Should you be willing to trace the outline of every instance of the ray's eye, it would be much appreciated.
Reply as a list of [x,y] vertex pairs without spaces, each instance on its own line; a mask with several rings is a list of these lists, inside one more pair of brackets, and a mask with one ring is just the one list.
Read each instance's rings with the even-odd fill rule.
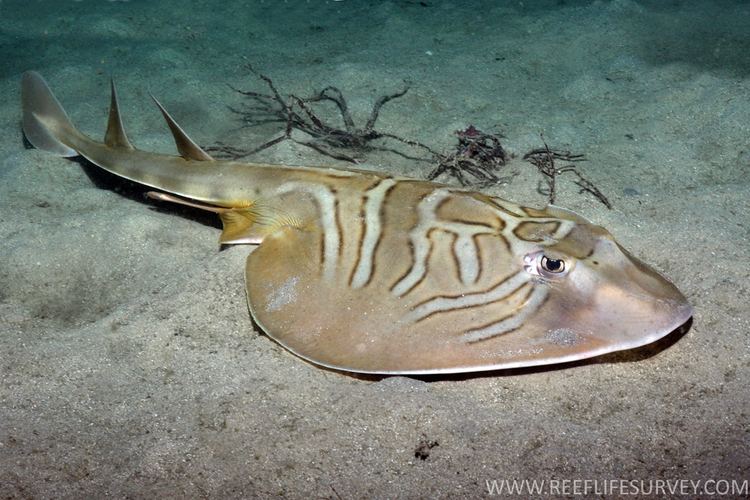
[[551,280],[562,278],[567,275],[574,265],[575,261],[555,258],[544,254],[542,250],[525,255],[523,267],[525,271],[530,274]]
[[540,260],[540,264],[543,270],[550,273],[557,274],[561,273],[565,271],[565,262],[561,259],[553,259],[543,255]]

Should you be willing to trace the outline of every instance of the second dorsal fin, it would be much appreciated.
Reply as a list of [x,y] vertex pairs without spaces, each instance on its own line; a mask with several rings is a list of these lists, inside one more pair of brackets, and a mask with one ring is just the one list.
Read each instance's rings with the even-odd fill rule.
[[107,130],[105,136],[105,144],[110,147],[115,148],[134,149],[127,136],[124,130],[119,109],[119,105],[114,81],[112,78],[111,83],[111,102],[109,114]]
[[157,99],[152,94],[152,98],[162,113],[173,135],[177,149],[182,157],[186,159],[198,161],[213,161],[214,159],[189,137],[170,115]]

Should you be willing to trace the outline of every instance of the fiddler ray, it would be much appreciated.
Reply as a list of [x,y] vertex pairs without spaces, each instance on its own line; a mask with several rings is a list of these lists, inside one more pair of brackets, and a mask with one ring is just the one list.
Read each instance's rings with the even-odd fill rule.
[[93,140],[76,129],[42,77],[37,72],[25,72],[22,83],[23,131],[33,146],[63,157],[81,156],[109,172],[155,189],[151,197],[217,213],[223,224],[220,243],[253,245],[246,263],[246,287],[249,309],[256,323],[270,337],[296,355],[318,365],[344,371],[377,374],[435,374],[471,372],[570,362],[655,342],[684,323],[693,315],[689,302],[672,283],[621,247],[607,230],[570,211],[551,205],[542,210],[523,206],[495,197],[437,183],[360,170],[247,163],[215,160],[192,140],[154,98],[174,137],[180,156],[143,152],[132,145],[123,128],[114,83],[107,130],[103,142]]

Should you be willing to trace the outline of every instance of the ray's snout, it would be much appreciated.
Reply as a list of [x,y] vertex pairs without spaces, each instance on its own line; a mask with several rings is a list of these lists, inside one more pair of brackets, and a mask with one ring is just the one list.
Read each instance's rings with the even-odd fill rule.
[[604,328],[600,334],[616,345],[618,349],[633,348],[653,342],[665,336],[686,322],[693,315],[693,310],[687,299],[669,280],[628,252],[613,240],[603,238],[597,246],[596,254],[610,263],[603,272],[608,279],[602,280],[595,295],[595,310]]

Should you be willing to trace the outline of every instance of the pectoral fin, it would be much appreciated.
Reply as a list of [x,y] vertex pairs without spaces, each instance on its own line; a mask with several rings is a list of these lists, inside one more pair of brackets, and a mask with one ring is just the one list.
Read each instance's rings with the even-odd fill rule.
[[345,273],[338,272],[333,276],[327,276],[325,262],[326,257],[324,232],[312,223],[301,227],[285,226],[268,235],[260,246],[249,255],[246,266],[246,285],[249,308],[255,321],[267,335],[295,354],[316,364],[336,369],[359,372],[377,372],[384,363],[401,364],[408,351],[400,348],[398,338],[404,331],[400,329],[400,318],[404,309],[382,289],[366,290],[352,290],[340,279]]
[[254,319],[270,337],[300,356],[317,361],[315,354],[319,349],[315,347],[316,335],[323,329],[328,329],[328,308],[321,309],[321,297],[327,295],[327,286],[321,281],[320,258],[323,253],[320,229],[304,229],[293,227],[283,227],[267,236],[261,245],[248,256],[246,267],[246,285],[249,308]]

